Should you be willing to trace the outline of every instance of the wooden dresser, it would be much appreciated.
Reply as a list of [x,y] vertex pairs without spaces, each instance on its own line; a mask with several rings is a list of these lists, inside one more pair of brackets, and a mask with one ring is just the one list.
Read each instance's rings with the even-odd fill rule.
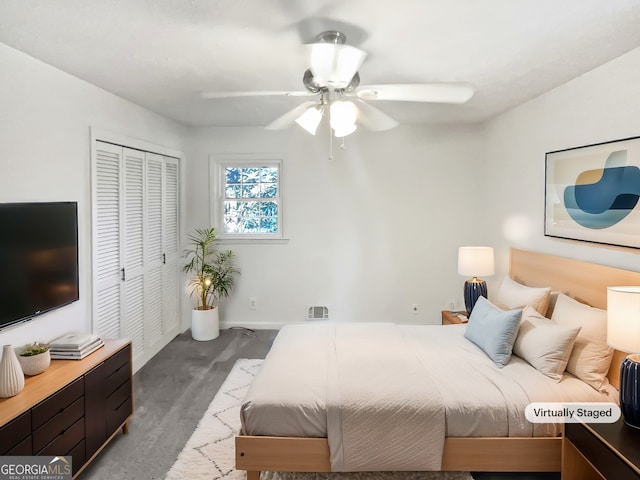
[[73,459],[73,476],[77,476],[116,434],[121,427],[125,434],[133,411],[131,342],[123,340],[104,340],[106,345],[82,360],[52,360],[51,365],[43,374],[26,378],[24,390],[14,397],[0,400],[0,456],[11,455],[71,455]]

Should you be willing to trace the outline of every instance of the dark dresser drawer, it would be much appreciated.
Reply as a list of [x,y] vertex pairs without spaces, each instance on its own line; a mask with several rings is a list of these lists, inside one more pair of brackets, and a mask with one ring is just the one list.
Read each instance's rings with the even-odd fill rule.
[[106,407],[107,423],[107,432],[110,434],[121,425],[132,412],[131,384],[131,380],[127,380],[124,384],[120,386],[117,390],[107,397]]
[[62,412],[84,394],[84,376],[80,378],[59,391],[42,402],[32,409],[32,428],[35,430],[56,415]]
[[84,397],[80,397],[56,415],[55,415],[39,428],[33,432],[33,447],[36,452],[42,449],[57,437],[62,434],[78,420],[84,417]]
[[68,455],[79,442],[83,441],[85,436],[84,421],[84,417],[75,422],[72,426],[55,437],[52,442],[39,451],[35,450],[37,455]]
[[5,452],[0,456],[31,456],[33,452],[32,441],[32,436],[28,436],[28,437],[9,450]]
[[132,398],[130,396],[121,404],[114,410],[108,413],[107,420],[107,430],[112,433],[132,414],[133,410]]
[[9,454],[10,451],[28,437],[31,433],[31,411],[27,411],[7,424],[0,428],[0,456]]
[[131,365],[130,361],[131,357],[131,349],[129,345],[112,357],[105,361],[103,368],[105,379],[105,394],[108,396],[118,389],[121,385],[129,379],[131,375]]
[[72,457],[72,472],[74,476],[79,469],[80,469],[87,460],[85,452],[85,441],[84,439],[76,445],[69,453]]

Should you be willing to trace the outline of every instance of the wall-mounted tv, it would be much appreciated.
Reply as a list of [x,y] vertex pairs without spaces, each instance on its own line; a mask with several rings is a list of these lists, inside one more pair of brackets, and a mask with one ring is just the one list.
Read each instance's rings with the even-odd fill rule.
[[35,317],[39,315],[79,300],[78,246],[78,227],[77,202],[50,202],[48,203],[8,203],[0,204],[0,329]]

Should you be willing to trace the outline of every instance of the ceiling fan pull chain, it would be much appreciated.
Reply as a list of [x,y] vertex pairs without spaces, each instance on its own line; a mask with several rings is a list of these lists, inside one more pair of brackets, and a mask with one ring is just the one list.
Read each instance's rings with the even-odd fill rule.
[[334,159],[333,152],[333,140],[332,129],[330,125],[329,126],[328,130],[329,140],[329,156],[328,160],[331,161]]

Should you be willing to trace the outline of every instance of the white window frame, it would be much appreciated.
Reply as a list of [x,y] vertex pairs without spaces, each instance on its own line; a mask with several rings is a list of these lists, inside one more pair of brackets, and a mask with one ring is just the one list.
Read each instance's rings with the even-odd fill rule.
[[[230,154],[210,156],[210,204],[211,222],[218,233],[217,240],[221,243],[285,243],[289,240],[284,236],[284,226],[283,217],[284,211],[283,180],[284,176],[282,156],[274,154]],[[224,233],[224,210],[226,179],[225,168],[230,166],[244,168],[269,166],[278,168],[278,195],[276,199],[278,206],[278,233],[271,234],[267,233]]]

